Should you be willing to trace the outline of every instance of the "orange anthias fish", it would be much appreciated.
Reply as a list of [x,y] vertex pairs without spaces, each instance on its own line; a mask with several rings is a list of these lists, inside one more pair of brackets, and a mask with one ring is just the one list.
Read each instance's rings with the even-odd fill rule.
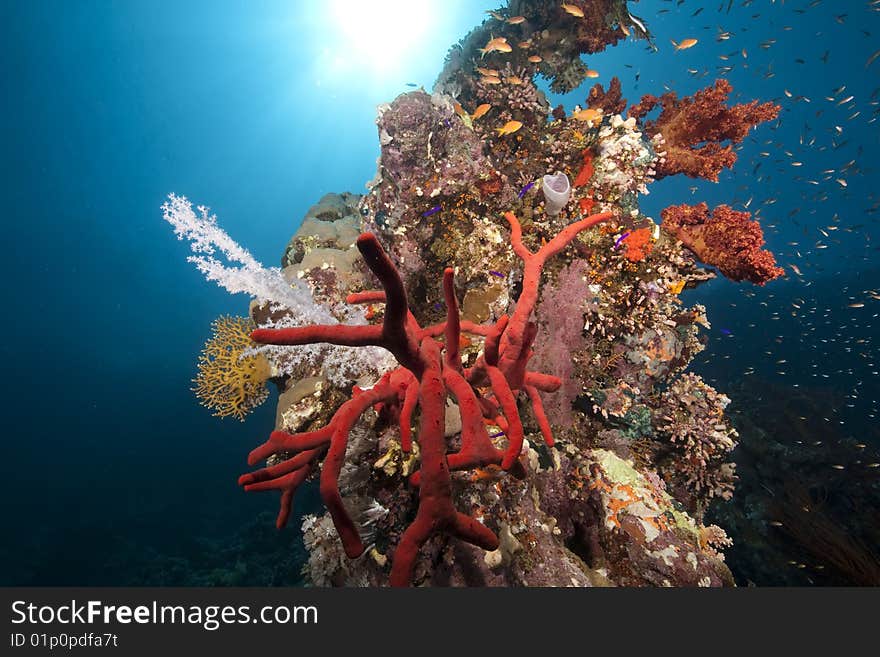
[[457,101],[453,102],[453,107],[455,112],[459,117],[463,118],[467,116],[467,112],[463,108]]
[[674,40],[670,40],[676,51],[687,49],[692,47],[698,43],[698,40],[694,38],[685,38],[680,43],[676,43]]
[[528,62],[535,63],[539,63],[543,61],[542,57],[538,55],[533,55],[528,58]]
[[569,14],[579,18],[584,18],[584,13],[582,9],[578,6],[573,4],[567,3],[562,3],[562,8]]
[[601,110],[589,108],[573,112],[572,117],[573,119],[581,121],[594,122],[601,119],[602,115]]
[[501,84],[501,79],[497,76],[483,76],[480,81],[486,84]]
[[476,108],[471,116],[471,119],[474,120],[478,119],[483,116],[491,109],[491,104],[485,103],[480,105]]
[[512,47],[508,43],[506,37],[491,38],[484,48],[480,49],[483,57],[487,54],[493,52],[498,52],[507,53],[512,52]]
[[586,72],[586,77],[589,78],[596,78],[600,75],[598,71],[592,69],[588,69]]
[[484,68],[482,67],[477,67],[476,70],[479,73],[484,76],[495,76],[495,77],[499,76],[499,71],[495,69]]
[[520,129],[524,125],[520,122],[515,120],[511,120],[506,123],[503,127],[494,129],[498,132],[499,137],[505,135],[514,133]]
[[491,464],[483,468],[476,468],[469,479],[473,482],[486,481],[494,481],[500,478],[505,473],[498,465]]
[[522,24],[526,20],[524,16],[515,16],[508,19],[507,20],[508,23],[512,25]]

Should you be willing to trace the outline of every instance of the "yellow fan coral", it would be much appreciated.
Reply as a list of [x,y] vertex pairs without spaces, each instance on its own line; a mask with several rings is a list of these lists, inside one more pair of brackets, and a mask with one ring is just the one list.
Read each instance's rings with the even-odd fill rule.
[[267,358],[262,354],[244,355],[247,349],[255,346],[249,336],[255,325],[249,318],[221,316],[212,323],[212,336],[205,344],[198,361],[198,374],[194,381],[197,387],[193,388],[202,405],[215,411],[214,415],[220,417],[234,416],[243,421],[246,415],[268,397],[269,392],[265,384],[272,374],[272,368]]

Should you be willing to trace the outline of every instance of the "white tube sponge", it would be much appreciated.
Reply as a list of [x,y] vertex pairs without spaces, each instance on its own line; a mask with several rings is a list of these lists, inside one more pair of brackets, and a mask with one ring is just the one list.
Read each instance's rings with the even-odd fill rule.
[[569,179],[567,175],[561,172],[557,172],[556,175],[543,175],[542,189],[545,199],[545,211],[550,215],[557,215],[569,201],[571,197],[571,187]]

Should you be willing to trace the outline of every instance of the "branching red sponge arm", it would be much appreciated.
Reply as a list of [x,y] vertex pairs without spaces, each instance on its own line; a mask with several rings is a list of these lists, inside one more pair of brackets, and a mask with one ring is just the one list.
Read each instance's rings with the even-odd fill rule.
[[250,452],[248,459],[248,465],[254,465],[272,455],[284,452],[297,452],[328,444],[332,435],[332,426],[329,425],[315,431],[293,434],[282,431],[273,431],[267,441]]
[[283,462],[243,476],[239,479],[239,483],[247,491],[280,490],[282,493],[279,512],[276,521],[276,526],[279,530],[287,524],[291,511],[293,498],[298,487],[304,482],[311,470],[312,465],[320,456],[324,449],[318,448],[299,453],[294,457]]
[[525,374],[525,383],[532,386],[541,391],[546,392],[555,392],[562,386],[562,380],[555,376],[537,372],[530,371]]
[[335,325],[317,325],[300,327],[276,329],[256,329],[249,334],[253,341],[260,344],[268,344],[284,346],[290,346],[326,343],[344,346],[384,346],[382,326],[353,326],[339,324]]
[[401,444],[401,448],[403,452],[408,453],[412,450],[412,431],[411,426],[413,413],[419,400],[419,383],[413,377],[413,381],[406,387],[404,399],[401,409],[399,420]]
[[404,285],[395,267],[375,236],[369,233],[362,233],[356,243],[368,266],[382,284],[384,292],[372,291],[349,295],[354,303],[364,303],[384,301],[386,305],[384,318],[382,326],[321,325],[279,329],[257,329],[251,333],[251,339],[258,343],[281,345],[300,345],[320,343],[327,343],[345,346],[381,346],[391,351],[400,364],[417,374],[419,369],[417,325],[409,313]]
[[568,225],[533,255],[523,244],[521,226],[516,216],[511,212],[506,212],[504,216],[510,226],[512,246],[524,263],[522,291],[517,302],[516,308],[502,337],[500,368],[508,378],[512,388],[519,389],[522,382],[515,380],[513,374],[517,367],[518,362],[527,355],[526,341],[528,328],[528,323],[538,297],[541,270],[548,259],[558,253],[576,237],[579,233],[613,217],[612,213],[608,212],[592,215]]
[[483,352],[483,357],[486,364],[492,366],[497,366],[500,355],[499,351],[501,338],[505,331],[509,323],[510,317],[505,314],[500,317],[492,330],[487,333],[485,337]]
[[492,390],[500,404],[507,422],[507,429],[508,447],[501,465],[504,470],[510,470],[514,465],[522,449],[524,437],[524,432],[518,410],[515,397],[503,373],[496,367],[488,366],[486,370]]
[[419,435],[421,458],[419,497],[419,506],[414,520],[404,532],[395,550],[389,582],[393,586],[407,586],[411,583],[415,564],[420,547],[436,532],[445,531],[463,540],[488,550],[495,550],[500,542],[494,533],[475,519],[455,511],[452,500],[452,490],[444,436],[445,428],[445,400],[447,394],[443,379],[439,346],[431,339],[425,339],[421,346],[422,360],[425,365],[420,381],[421,397],[421,419]]
[[546,445],[550,447],[554,446],[555,442],[553,438],[549,422],[546,416],[540,394],[537,388],[531,385],[526,384],[524,388],[528,395],[532,403],[533,411]]
[[612,218],[614,216],[610,211],[589,216],[573,223],[568,225],[539,250],[535,255],[541,266],[543,266],[549,258],[557,254],[563,249],[580,233],[591,228],[596,225]]
[[[251,452],[248,462],[252,464],[277,454],[285,459],[241,477],[240,482],[247,490],[280,490],[283,496],[277,524],[283,525],[289,517],[294,492],[324,454],[319,490],[349,558],[363,554],[364,544],[342,501],[338,483],[351,430],[365,410],[378,404],[400,404],[401,447],[405,451],[412,450],[412,416],[417,405],[420,409],[418,444],[422,463],[410,481],[419,486],[419,506],[414,520],[405,530],[392,558],[391,585],[410,585],[419,549],[434,534],[442,531],[491,551],[498,547],[498,537],[475,519],[457,511],[453,504],[450,470],[499,465],[517,478],[526,476],[519,457],[525,439],[515,395],[525,387],[532,400],[540,428],[548,444],[553,442],[538,391],[553,391],[561,384],[557,378],[525,370],[537,326],[529,320],[537,293],[538,278],[545,260],[561,250],[578,233],[611,216],[604,213],[573,223],[533,255],[524,245],[518,221],[510,214],[513,245],[525,262],[524,289],[513,317],[502,316],[494,325],[479,325],[460,320],[452,269],[445,270],[443,284],[447,307],[446,321],[423,330],[409,310],[404,287],[396,268],[373,235],[363,233],[356,244],[384,289],[348,295],[349,303],[386,303],[382,326],[317,326],[278,330],[262,329],[255,332],[254,340],[277,344],[306,344],[318,341],[356,346],[377,345],[390,350],[402,366],[385,374],[373,388],[354,390],[353,397],[341,405],[325,428],[302,433],[273,432],[268,441]],[[449,394],[458,401],[462,423],[461,451],[448,455],[445,428],[446,399]],[[462,331],[484,336],[483,352],[472,369],[462,371],[459,339]],[[495,447],[488,434],[483,418],[498,425],[507,436],[508,445],[505,453]],[[446,356],[436,339],[445,335]]]
[[417,337],[414,333],[412,324],[408,322],[409,312],[405,288],[396,268],[374,234],[364,233],[358,237],[356,244],[370,270],[377,276],[385,292],[385,313],[382,328],[382,346],[391,351],[399,363],[416,374],[420,373],[419,347]]
[[386,295],[384,291],[378,290],[373,290],[348,294],[346,298],[346,302],[353,305],[355,304],[384,303],[386,299]]
[[460,349],[459,343],[461,331],[459,310],[454,287],[454,272],[452,268],[446,268],[444,272],[443,285],[445,299],[447,310],[447,318],[445,324],[445,364],[459,372],[462,368]]
[[346,554],[353,559],[363,553],[364,547],[356,527],[344,506],[339,489],[338,480],[344,462],[349,433],[361,415],[374,404],[390,400],[396,397],[396,392],[388,382],[388,374],[372,388],[364,391],[343,404],[335,414],[331,423],[333,430],[329,450],[323,462],[320,479],[320,491],[322,499],[330,514],[342,541]]
[[483,417],[483,413],[476,394],[471,386],[459,372],[449,369],[443,369],[443,378],[445,385],[455,398],[459,407],[462,425],[461,438],[462,445],[459,452],[448,456],[448,463],[450,470],[459,470],[501,464],[503,455],[501,451],[495,448],[488,435]]

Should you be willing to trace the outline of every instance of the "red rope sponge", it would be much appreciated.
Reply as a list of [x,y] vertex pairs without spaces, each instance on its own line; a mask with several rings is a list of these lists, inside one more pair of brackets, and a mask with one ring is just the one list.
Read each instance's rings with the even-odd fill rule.
[[[545,442],[554,444],[538,391],[554,391],[562,384],[558,378],[526,370],[537,326],[529,320],[537,300],[540,274],[544,264],[583,231],[613,216],[607,212],[573,222],[534,254],[523,245],[521,225],[512,213],[504,214],[511,228],[511,244],[524,263],[522,292],[511,317],[503,316],[492,325],[476,325],[460,319],[452,268],[444,271],[443,288],[447,309],[446,322],[423,329],[409,310],[404,286],[398,271],[374,235],[365,232],[357,239],[357,247],[384,289],[348,295],[349,303],[386,303],[382,325],[320,325],[281,329],[256,329],[250,336],[257,343],[279,345],[325,343],[350,346],[382,346],[393,354],[400,365],[367,390],[354,389],[352,398],[341,405],[325,428],[297,434],[275,431],[264,444],[252,451],[247,462],[252,465],[273,455],[283,457],[282,461],[242,476],[238,481],[247,490],[281,490],[282,498],[277,524],[280,528],[288,521],[294,492],[321,458],[320,491],[348,556],[353,559],[365,551],[357,528],[343,505],[338,483],[351,428],[368,408],[377,404],[398,406],[402,449],[410,451],[412,440],[411,418],[417,405],[421,409],[417,438],[421,466],[409,482],[419,487],[419,506],[414,521],[406,528],[393,555],[390,583],[395,586],[410,585],[419,549],[434,534],[441,531],[488,550],[498,549],[498,537],[478,520],[454,509],[450,471],[498,465],[516,476],[525,476],[519,457],[523,443],[523,428],[516,401],[519,391],[528,393]],[[457,401],[462,417],[461,449],[448,455],[445,434],[445,402],[450,395]],[[463,369],[459,347],[460,332],[484,336],[483,351],[472,368]],[[485,419],[504,427],[509,444],[504,452],[495,447],[487,432]]]

